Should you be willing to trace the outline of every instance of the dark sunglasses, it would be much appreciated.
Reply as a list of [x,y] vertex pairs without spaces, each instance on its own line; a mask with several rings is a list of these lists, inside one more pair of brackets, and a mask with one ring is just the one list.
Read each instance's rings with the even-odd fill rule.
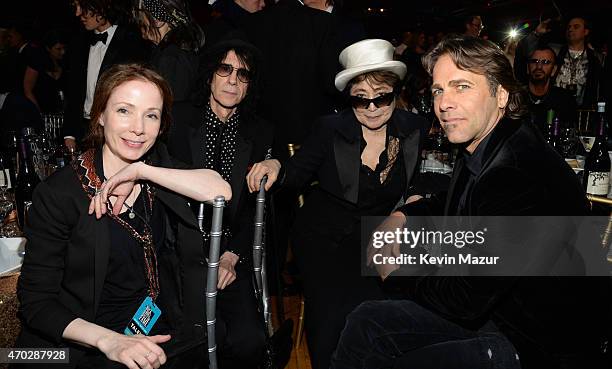
[[250,71],[245,68],[236,68],[229,64],[222,63],[217,67],[216,74],[222,77],[226,77],[232,74],[235,68],[237,70],[237,76],[240,81],[244,83],[249,83],[251,80],[251,75]]
[[360,109],[367,109],[372,102],[376,107],[376,108],[380,108],[385,106],[389,106],[394,100],[395,96],[395,92],[389,92],[372,99],[365,98],[357,96],[350,96],[350,101],[353,108]]
[[531,64],[537,64],[548,65],[553,63],[553,61],[552,60],[542,59],[528,59],[528,63]]

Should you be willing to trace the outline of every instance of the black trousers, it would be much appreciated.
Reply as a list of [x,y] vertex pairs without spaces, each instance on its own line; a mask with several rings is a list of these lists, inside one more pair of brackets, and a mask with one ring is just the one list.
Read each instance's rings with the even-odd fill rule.
[[311,233],[296,232],[292,238],[292,244],[303,280],[305,303],[305,327],[312,368],[317,369],[328,369],[332,354],[336,348],[342,330],[345,324],[346,316],[363,301],[384,299],[384,295],[379,286],[377,279],[373,277],[361,277],[360,262],[360,240],[358,232],[340,240],[316,236]]
[[245,265],[240,264],[237,268],[237,279],[224,289],[219,291],[217,299],[216,335],[219,369],[239,369],[257,368],[261,362],[266,340],[262,315],[258,312],[251,278],[252,274]]

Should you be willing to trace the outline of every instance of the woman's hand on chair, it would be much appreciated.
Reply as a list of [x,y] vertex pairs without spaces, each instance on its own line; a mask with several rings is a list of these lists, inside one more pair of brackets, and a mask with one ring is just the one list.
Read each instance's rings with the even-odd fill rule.
[[248,187],[250,192],[254,192],[259,191],[260,184],[263,177],[267,175],[268,177],[265,187],[265,191],[269,190],[274,183],[277,179],[280,171],[281,165],[279,161],[275,159],[271,159],[256,163],[255,163],[246,177]]
[[235,265],[236,265],[239,259],[238,255],[235,254],[229,251],[225,251],[221,256],[219,260],[218,281],[217,288],[222,290],[230,284],[236,279]]
[[157,368],[166,363],[167,358],[163,350],[158,344],[169,341],[171,337],[170,335],[157,335],[148,337],[141,335],[129,336],[115,333],[104,336],[98,340],[97,347],[102,352],[111,360],[122,363],[131,369],[142,369]]

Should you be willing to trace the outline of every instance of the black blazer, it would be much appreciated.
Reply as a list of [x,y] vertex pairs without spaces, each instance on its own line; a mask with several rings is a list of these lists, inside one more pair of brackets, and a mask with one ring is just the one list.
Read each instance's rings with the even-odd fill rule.
[[[90,127],[82,127],[83,115],[83,107],[85,99],[87,82],[87,71],[91,32],[81,32],[72,42],[69,49],[69,55],[66,73],[67,77],[67,84],[64,129],[64,136],[70,135],[74,136],[79,140],[85,135]],[[119,25],[116,30],[112,39],[109,44],[100,68],[98,78],[110,67],[116,64],[134,62],[145,62],[150,56],[150,47],[141,37],[139,33],[126,26]]]
[[[18,284],[22,330],[15,347],[67,347],[71,348],[69,367],[74,367],[86,349],[62,338],[63,331],[72,320],[79,318],[94,322],[106,274],[110,248],[109,217],[104,217],[98,220],[92,215],[88,215],[89,200],[73,168],[67,167],[60,170],[38,185],[34,193],[32,206],[29,212],[29,225],[26,229],[27,249]],[[162,293],[158,301],[166,320],[174,332],[172,341],[182,341],[186,345],[201,343],[205,338],[204,289],[194,289],[204,284],[206,266],[202,248],[202,240],[193,214],[182,197],[156,187],[156,197],[164,207],[169,220],[167,230],[180,229],[181,233],[166,232],[167,240],[158,257],[159,274]],[[157,144],[151,156],[152,164],[165,167],[176,167],[169,157],[163,144]],[[102,153],[98,150],[98,161]]]
[[261,102],[258,112],[261,116],[274,124],[276,136],[275,141],[280,153],[286,153],[286,143],[302,143],[311,131],[313,122],[321,115],[333,113],[338,94],[333,83],[335,75],[339,69],[338,56],[342,48],[335,37],[334,18],[331,14],[302,5],[296,0],[281,0],[277,3],[247,17],[243,28],[252,43],[259,48],[263,56],[263,78]]
[[[250,168],[253,164],[263,160],[271,147],[273,136],[272,126],[267,122],[256,117],[241,116],[240,126],[236,140],[237,150],[235,156],[231,179],[232,197],[227,209],[227,218],[231,223],[233,235],[231,239],[227,241],[228,249],[240,255],[242,261],[251,260],[255,195],[249,193],[245,178]],[[191,166],[198,168],[204,167],[204,138],[207,131],[203,122],[206,107],[193,105],[192,103],[185,102],[176,104],[173,108],[173,124],[168,136],[168,149],[172,156]]]
[[[361,161],[361,127],[354,114],[352,109],[346,109],[336,115],[330,115],[322,117],[314,124],[312,133],[295,155],[284,164],[285,171],[282,184],[299,190],[308,184],[316,177],[321,189],[334,196],[354,204],[358,202],[359,182],[359,176]],[[425,119],[407,111],[395,109],[388,124],[394,124],[400,137],[407,184],[418,171],[418,161],[421,143],[428,125]]]
[[[435,276],[412,280],[404,278],[401,282],[407,288],[407,297],[444,317],[469,329],[478,330],[487,320],[493,320],[518,350],[522,367],[562,367],[557,361],[581,351],[595,349],[610,308],[610,281],[606,278],[564,277],[449,277]],[[458,199],[464,191],[458,178],[464,167],[464,159],[457,158],[444,211],[444,215],[466,215],[475,217],[494,216],[516,216],[517,223],[521,221],[521,216],[542,216],[587,215],[586,199],[574,172],[554,150],[546,143],[532,124],[504,118],[493,130],[483,153],[482,169],[467,194],[464,209],[457,208]],[[543,226],[534,227],[530,224],[524,228],[507,230],[517,235],[525,234],[540,241],[530,260],[535,260],[543,255],[554,261],[566,248],[565,242],[573,236],[574,227],[563,218],[540,218],[531,218],[543,223],[549,220],[549,227]],[[486,239],[488,255],[503,255],[494,248],[499,244],[494,241],[500,232],[489,232]],[[428,201],[422,200],[405,207],[407,215],[417,214]],[[430,212],[436,215],[442,214],[439,207]],[[518,249],[512,253],[518,255]]]

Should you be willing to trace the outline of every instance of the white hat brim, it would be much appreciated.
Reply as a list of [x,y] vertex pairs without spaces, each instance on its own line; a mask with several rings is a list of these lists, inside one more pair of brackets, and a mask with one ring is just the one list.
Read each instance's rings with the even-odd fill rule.
[[339,91],[343,91],[350,80],[359,75],[369,72],[382,70],[389,71],[394,73],[403,79],[407,71],[406,65],[402,62],[393,60],[369,65],[363,65],[352,68],[346,69],[338,73],[335,78],[335,86]]

